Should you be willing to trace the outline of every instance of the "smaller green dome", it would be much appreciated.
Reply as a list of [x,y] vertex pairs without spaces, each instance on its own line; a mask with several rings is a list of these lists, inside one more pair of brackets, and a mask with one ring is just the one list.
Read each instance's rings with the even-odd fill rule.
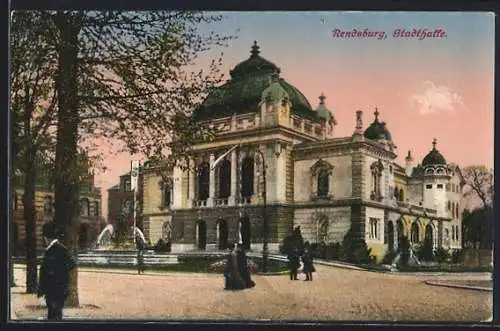
[[290,104],[290,97],[282,85],[278,81],[279,78],[277,74],[273,74],[270,80],[270,84],[262,93],[261,99],[261,103],[273,104],[277,104],[286,103]]
[[445,159],[441,153],[436,149],[437,140],[434,137],[433,144],[433,149],[423,158],[422,162],[422,166],[439,165],[446,165],[447,163]]
[[379,122],[378,117],[379,113],[377,107],[376,110],[374,114],[375,116],[374,122],[366,129],[364,133],[364,137],[367,139],[373,140],[386,139],[390,141],[392,141],[392,137],[389,131],[386,126],[386,122]]
[[315,109],[317,116],[323,119],[327,122],[331,121],[335,124],[337,124],[335,119],[333,115],[329,109],[326,106],[325,102],[326,96],[322,93],[319,98],[320,102],[317,108]]

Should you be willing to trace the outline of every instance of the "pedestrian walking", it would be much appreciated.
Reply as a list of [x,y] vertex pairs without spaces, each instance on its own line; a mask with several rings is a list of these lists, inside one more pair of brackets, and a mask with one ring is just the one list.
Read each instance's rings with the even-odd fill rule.
[[313,280],[312,273],[316,271],[315,270],[313,262],[313,258],[312,253],[310,248],[310,244],[307,240],[304,245],[304,251],[302,255],[303,271],[305,273],[306,277],[305,281],[311,281]]
[[289,254],[288,259],[289,259],[290,279],[291,280],[298,280],[297,274],[300,266],[300,254],[298,248],[294,247]]
[[40,270],[38,293],[38,297],[44,296],[46,301],[48,311],[47,316],[47,320],[62,320],[62,313],[65,301],[69,294],[68,290],[70,274],[71,270],[75,267],[75,262],[71,256],[67,248],[58,241],[55,224],[51,222],[45,223],[42,230],[44,242],[47,246],[43,259]]
[[144,260],[144,250],[142,249],[138,249],[137,260],[138,274],[144,273],[145,269]]

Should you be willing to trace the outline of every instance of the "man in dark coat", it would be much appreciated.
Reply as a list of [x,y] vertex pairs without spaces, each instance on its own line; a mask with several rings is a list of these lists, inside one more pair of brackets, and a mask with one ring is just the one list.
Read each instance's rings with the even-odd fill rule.
[[56,228],[54,222],[50,222],[43,225],[43,234],[44,240],[47,246],[40,269],[38,297],[45,296],[48,312],[48,320],[61,320],[64,303],[68,295],[69,276],[71,270],[75,267],[75,263],[70,254],[67,248],[58,241],[56,233]]

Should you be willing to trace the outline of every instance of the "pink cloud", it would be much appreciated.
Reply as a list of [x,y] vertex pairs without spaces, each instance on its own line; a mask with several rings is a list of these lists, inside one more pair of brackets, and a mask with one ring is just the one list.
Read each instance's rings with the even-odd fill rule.
[[435,113],[438,112],[453,112],[459,108],[464,106],[464,104],[461,96],[451,90],[451,89],[444,85],[437,85],[430,81],[424,81],[424,91],[419,94],[415,94],[411,96],[410,101],[413,107],[422,115]]

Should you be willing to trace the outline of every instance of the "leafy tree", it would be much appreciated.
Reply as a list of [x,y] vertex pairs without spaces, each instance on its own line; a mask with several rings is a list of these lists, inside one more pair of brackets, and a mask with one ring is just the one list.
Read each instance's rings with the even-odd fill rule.
[[492,230],[492,225],[493,217],[492,208],[488,207],[483,207],[481,208],[477,208],[472,211],[464,210],[462,220],[462,233],[463,245],[467,247],[475,247],[477,242],[479,244],[479,248],[486,249],[492,249],[492,241],[493,235]]
[[465,185],[464,196],[468,197],[473,196],[478,198],[481,202],[482,207],[487,207],[491,206],[494,188],[493,183],[493,171],[484,166],[470,166],[463,169],[462,173]]
[[50,50],[46,36],[47,25],[36,12],[15,12],[12,16],[10,49],[11,55],[10,88],[13,168],[14,184],[18,183],[24,187],[23,211],[26,228],[26,257],[27,261],[26,276],[26,292],[35,294],[37,286],[36,235],[35,189],[37,178],[37,170],[51,161],[44,160],[53,146],[49,131],[54,119],[56,108],[56,95],[53,90],[54,58],[54,52]]
[[[196,71],[193,66],[199,55],[213,47],[224,45],[230,39],[213,33],[204,36],[201,29],[211,23],[219,21],[222,17],[195,12],[168,12],[162,11],[140,12],[118,12],[114,11],[98,12],[61,11],[57,12],[40,12],[49,26],[43,34],[51,37],[51,45],[57,56],[55,79],[55,88],[57,99],[57,132],[55,174],[55,223],[65,235],[63,241],[76,255],[78,248],[77,232],[79,220],[78,205],[81,180],[77,173],[77,147],[82,136],[90,133],[95,137],[119,140],[124,142],[127,149],[133,153],[141,152],[148,158],[154,156],[161,166],[157,169],[171,170],[174,165],[184,165],[193,142],[212,137],[212,130],[191,118],[191,111],[197,107],[213,86],[221,82],[222,76],[219,71],[220,60],[208,63],[208,72]],[[71,274],[70,295],[66,305],[73,306],[78,305],[77,272],[76,267]]]
[[431,240],[424,240],[422,245],[419,249],[417,253],[418,258],[424,261],[429,261],[427,262],[433,261],[435,260],[433,248]]

